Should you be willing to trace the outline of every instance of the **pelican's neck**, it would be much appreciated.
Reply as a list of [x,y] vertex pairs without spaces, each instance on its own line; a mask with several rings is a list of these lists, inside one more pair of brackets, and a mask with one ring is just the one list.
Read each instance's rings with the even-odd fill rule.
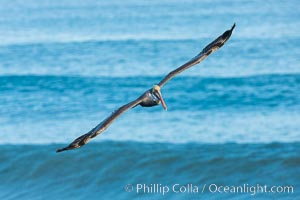
[[165,103],[161,93],[160,90],[161,89],[160,86],[156,85],[154,85],[152,91],[153,94],[154,92],[159,96],[157,96],[162,104],[163,107],[166,111],[167,109],[167,107]]

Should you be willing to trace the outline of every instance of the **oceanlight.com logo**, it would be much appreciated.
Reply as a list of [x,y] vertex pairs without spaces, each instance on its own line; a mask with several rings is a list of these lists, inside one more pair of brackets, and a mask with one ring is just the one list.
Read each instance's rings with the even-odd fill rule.
[[245,184],[236,186],[231,185],[231,186],[222,185],[214,184],[215,183],[209,184],[204,184],[200,186],[193,184],[178,184],[178,183],[170,185],[156,184],[143,184],[139,183],[137,184],[127,184],[124,188],[126,192],[130,192],[138,194],[158,194],[165,195],[169,193],[173,193],[197,194],[210,193],[215,194],[213,193],[223,194],[221,193],[228,194],[249,194],[253,196],[260,193],[283,193],[290,194],[294,193],[294,186],[274,186],[262,185],[258,184],[254,185]]

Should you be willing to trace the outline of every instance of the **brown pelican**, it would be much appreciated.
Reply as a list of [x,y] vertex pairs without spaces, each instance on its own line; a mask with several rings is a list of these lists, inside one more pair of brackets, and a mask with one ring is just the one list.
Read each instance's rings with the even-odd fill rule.
[[230,37],[234,28],[235,28],[235,24],[233,24],[232,28],[226,31],[220,36],[212,42],[205,47],[201,52],[189,61],[176,69],[172,71],[166,76],[156,85],[152,88],[146,91],[139,97],[135,100],[129,103],[124,105],[115,111],[108,117],[105,119],[98,125],[87,133],[79,137],[66,147],[57,150],[57,152],[79,148],[87,143],[93,138],[100,134],[108,128],[113,121],[123,113],[129,109],[135,107],[139,105],[143,107],[150,107],[158,105],[161,103],[163,108],[167,111],[167,107],[162,96],[161,91],[161,87],[168,81],[178,74],[187,69],[199,63],[203,60],[209,55],[213,52],[217,50],[225,44],[225,43]]

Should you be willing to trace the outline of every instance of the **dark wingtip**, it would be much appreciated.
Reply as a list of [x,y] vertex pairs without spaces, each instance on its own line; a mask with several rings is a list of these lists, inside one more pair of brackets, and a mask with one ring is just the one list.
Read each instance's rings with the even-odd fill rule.
[[235,28],[236,24],[237,23],[234,23],[231,29],[232,32],[234,28]]
[[65,147],[60,149],[57,149],[56,152],[58,153],[63,151],[75,149],[80,147],[86,144],[92,137],[90,134],[91,133],[86,133],[88,134],[85,134],[79,137],[72,142],[72,143]]
[[56,152],[57,153],[70,149],[66,147],[65,148],[57,149]]
[[57,153],[64,151],[63,149],[57,149],[56,152]]

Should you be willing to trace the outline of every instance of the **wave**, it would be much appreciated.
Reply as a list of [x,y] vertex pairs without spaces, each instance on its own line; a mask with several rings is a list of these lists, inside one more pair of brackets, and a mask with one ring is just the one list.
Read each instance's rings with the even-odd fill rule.
[[[100,194],[101,199],[138,199],[142,197],[157,198],[163,198],[158,194],[148,194],[144,195],[124,192],[124,187],[128,184],[155,184],[170,185],[178,183],[199,185],[208,184],[237,185],[242,184],[291,185],[295,188],[299,187],[299,169],[298,164],[300,160],[298,153],[300,149],[300,143],[247,144],[242,145],[233,143],[221,144],[197,144],[193,143],[185,144],[153,143],[119,142],[102,142],[88,145],[80,149],[56,155],[55,150],[63,144],[43,145],[0,145],[0,164],[1,189],[0,197],[4,199],[45,199],[98,199]],[[250,194],[219,195],[208,193],[201,194],[207,198],[217,198],[230,199],[234,197],[240,197],[239,199],[248,199]],[[192,194],[167,194],[166,198],[185,199]],[[294,194],[275,194],[281,197],[295,197],[299,192],[295,190]],[[259,194],[256,198],[271,198],[272,194]]]
[[[112,36],[102,37],[91,37],[89,38],[84,36],[75,38],[71,36],[70,37],[58,38],[55,40],[49,36],[49,38],[45,39],[36,40],[36,38],[18,38],[20,39],[12,38],[6,38],[6,40],[0,42],[0,48],[24,48],[28,47],[49,46],[58,46],[62,45],[66,46],[92,44],[113,44],[120,43],[129,44],[133,43],[135,44],[147,42],[148,43],[198,43],[202,41],[209,41],[213,40],[215,35],[211,35],[207,33],[202,35],[195,35],[191,37],[172,36],[168,35],[164,36],[154,35],[146,36],[148,35],[121,35],[113,37]],[[278,37],[279,36],[267,37],[262,36],[260,37],[242,36],[242,33],[237,36],[235,35],[235,42],[246,42],[250,43],[254,41],[266,41],[270,42],[274,41],[279,42],[279,45],[290,43],[292,41],[299,44],[299,35],[292,35],[286,38]],[[290,46],[294,46],[294,44],[289,44]],[[260,45],[261,44],[255,44]]]
[[[102,135],[94,140],[135,141],[144,141],[182,143],[190,142],[221,143],[227,142],[250,143],[255,142],[262,143],[299,141],[299,117],[300,101],[299,88],[300,74],[291,74],[289,75],[272,75],[232,78],[211,78],[189,77],[182,76],[174,78],[171,83],[166,85],[162,91],[168,107],[168,112],[162,112],[160,106],[145,108],[138,107],[127,112],[123,115]],[[0,138],[0,144],[17,144],[22,143],[29,144],[59,142],[70,141],[92,128],[118,107],[136,98],[160,79],[160,77],[91,77],[53,76],[0,76],[0,83],[0,132],[7,136]]]
[[[175,78],[163,88],[165,99],[177,110],[182,110],[191,109],[203,110],[219,108],[229,108],[235,107],[236,109],[245,108],[265,108],[284,107],[299,108],[300,96],[297,91],[299,90],[300,74],[273,74],[271,75],[266,75],[243,77],[217,78],[180,76]],[[31,104],[48,101],[48,104],[53,110],[55,106],[59,107],[60,101],[53,101],[53,98],[64,98],[64,106],[71,104],[74,99],[78,102],[84,101],[94,98],[100,94],[101,101],[103,105],[121,104],[132,100],[159,81],[163,77],[145,77],[83,77],[61,76],[31,76],[0,76],[0,91],[5,93],[7,98],[10,96],[17,96],[21,98],[27,98],[22,102]],[[92,109],[100,102],[90,101],[90,106],[84,105]],[[25,94],[38,95],[30,100]],[[12,99],[11,104],[15,101],[20,99]]]
[[[0,47],[0,57],[1,61],[0,68],[0,75],[43,75],[72,76],[84,76],[88,77],[97,76],[115,76],[119,77],[140,76],[163,76],[175,68],[191,59],[194,55],[198,54],[205,45],[211,42],[212,38],[203,38],[199,40],[187,39],[189,40],[146,40],[106,41],[100,41],[60,43],[16,45],[4,46]],[[230,40],[229,43],[213,55],[208,58],[202,63],[184,72],[183,75],[189,76],[218,77],[233,77],[250,76],[264,74],[291,74],[300,72],[297,59],[299,53],[298,48],[299,38],[281,38],[276,40],[270,39],[253,39],[239,40],[241,39]]]

